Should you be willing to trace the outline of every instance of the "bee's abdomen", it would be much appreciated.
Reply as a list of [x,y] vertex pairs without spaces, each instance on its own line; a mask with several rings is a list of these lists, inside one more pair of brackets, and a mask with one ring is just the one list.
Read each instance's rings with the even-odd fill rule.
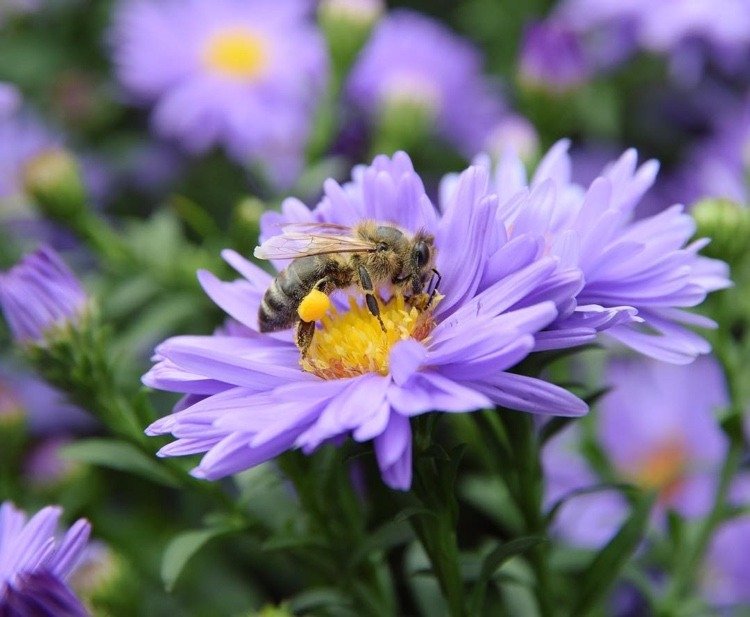
[[265,292],[259,308],[258,323],[260,332],[268,332],[281,330],[289,328],[298,320],[297,309],[301,301],[312,288],[318,278],[318,270],[315,258],[302,258],[295,261],[287,268],[280,273]]

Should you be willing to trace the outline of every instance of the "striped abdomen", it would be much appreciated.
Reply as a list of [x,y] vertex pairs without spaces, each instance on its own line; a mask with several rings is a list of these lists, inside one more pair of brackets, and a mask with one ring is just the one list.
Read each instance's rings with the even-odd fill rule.
[[264,332],[278,331],[292,327],[298,319],[297,309],[301,301],[324,275],[326,267],[326,260],[321,256],[310,256],[296,259],[284,270],[277,276],[266,291],[260,304],[258,317],[259,331]]

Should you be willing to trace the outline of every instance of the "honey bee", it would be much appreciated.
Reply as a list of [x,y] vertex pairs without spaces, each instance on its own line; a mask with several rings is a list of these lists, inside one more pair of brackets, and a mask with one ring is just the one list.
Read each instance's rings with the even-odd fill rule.
[[[393,225],[366,220],[352,227],[326,223],[296,224],[284,226],[283,233],[269,239],[255,249],[255,258],[266,259],[293,260],[287,268],[280,272],[266,291],[259,308],[258,319],[260,332],[273,332],[296,326],[297,344],[304,357],[313,339],[316,321],[303,321],[298,314],[299,305],[311,291],[316,290],[328,295],[335,290],[356,286],[364,293],[366,306],[385,332],[375,291],[384,285],[394,291],[415,299],[426,296],[418,305],[422,310],[430,305],[441,277],[434,267],[435,255],[434,237],[423,231],[411,234]],[[430,293],[426,294],[426,286],[436,277]]]

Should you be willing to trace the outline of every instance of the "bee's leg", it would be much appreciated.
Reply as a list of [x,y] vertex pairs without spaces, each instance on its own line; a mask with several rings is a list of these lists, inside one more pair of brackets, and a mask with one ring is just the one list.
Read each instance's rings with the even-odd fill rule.
[[433,267],[431,271],[435,274],[432,280],[435,280],[435,283],[430,292],[429,299],[427,303],[427,307],[430,306],[438,290],[438,288],[442,279],[442,275]]
[[359,264],[358,271],[361,285],[365,293],[365,298],[367,306],[372,315],[377,318],[383,332],[387,332],[381,317],[378,303],[374,293],[374,289],[371,278],[365,267]]
[[301,356],[305,357],[312,342],[315,331],[315,322],[305,322],[301,320],[297,322],[296,335],[296,343],[301,352]]

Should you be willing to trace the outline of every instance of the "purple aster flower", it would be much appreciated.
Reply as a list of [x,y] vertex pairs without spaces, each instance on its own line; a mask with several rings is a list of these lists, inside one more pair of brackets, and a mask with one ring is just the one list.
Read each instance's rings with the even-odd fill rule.
[[581,33],[603,29],[608,32],[614,29],[630,31],[634,45],[652,51],[672,54],[675,59],[686,54],[699,56],[698,60],[702,63],[704,57],[711,57],[728,68],[735,70],[742,67],[741,63],[750,49],[750,5],[744,0],[666,0],[656,3],[645,0],[563,0],[556,12],[556,17]]
[[352,71],[346,89],[348,96],[354,105],[376,119],[394,104],[405,103],[420,106],[435,122],[439,134],[467,156],[472,156],[485,146],[486,136],[502,116],[503,105],[499,97],[492,92],[482,73],[482,59],[479,51],[438,22],[420,14],[404,10],[398,10],[390,13],[379,22]]
[[649,161],[637,168],[637,152],[629,149],[616,161],[607,166],[587,188],[571,182],[571,161],[568,153],[569,141],[563,140],[554,145],[540,162],[531,180],[527,182],[524,166],[518,157],[507,151],[500,160],[495,171],[495,184],[500,200],[498,219],[503,222],[509,237],[532,235],[539,239],[542,253],[557,255],[563,265],[580,268],[586,284],[576,297],[577,305],[574,309],[562,312],[547,331],[537,336],[538,348],[570,347],[572,336],[579,335],[581,342],[592,339],[598,330],[639,352],[667,362],[685,363],[710,350],[709,344],[685,326],[716,327],[712,320],[683,310],[700,304],[709,292],[731,286],[726,263],[697,255],[708,241],[704,239],[688,243],[695,231],[695,222],[678,204],[652,217],[634,220],[633,210],[654,181],[658,168],[656,161]]
[[61,617],[85,617],[89,614],[68,587],[65,582],[73,572],[86,546],[90,531],[90,524],[84,519],[79,520],[58,540],[55,535],[62,509],[55,506],[49,506],[39,511],[30,520],[9,502],[4,502],[0,507],[0,615],[11,617],[27,617],[31,615],[53,615]]
[[[616,478],[659,493],[653,523],[661,527],[666,509],[672,509],[689,518],[704,516],[711,507],[720,468],[727,449],[726,439],[718,424],[717,413],[728,404],[726,386],[722,372],[715,360],[708,355],[687,366],[677,366],[634,358],[615,359],[608,364],[606,383],[613,389],[601,402],[595,430],[596,442],[609,459]],[[628,514],[627,501],[617,491],[609,490],[571,498],[563,507],[556,521],[557,530],[571,543],[592,548],[600,546],[610,539]],[[546,500],[549,506],[570,491],[597,485],[601,481],[581,453],[581,432],[579,426],[571,426],[551,440],[542,454],[547,486]]]
[[89,430],[95,426],[95,422],[90,415],[66,401],[62,394],[31,373],[23,372],[0,362],[0,419],[5,414],[22,416],[30,432],[36,436],[50,436],[62,433],[80,433]]
[[722,607],[750,605],[750,516],[745,514],[720,526],[713,536],[704,562],[700,584],[703,597],[713,606]]
[[678,195],[688,203],[693,203],[700,199],[710,197],[726,198],[741,204],[750,204],[750,184],[748,180],[750,172],[750,97],[734,108],[723,110],[715,132],[702,142],[698,143],[688,157],[675,184],[678,188]]
[[170,0],[159,2],[152,0],[124,0],[116,16],[113,31],[114,57],[119,78],[126,90],[142,103],[154,104],[153,121],[155,129],[161,136],[177,139],[189,152],[201,153],[215,146],[223,146],[231,157],[240,163],[261,162],[274,180],[282,185],[293,182],[302,169],[303,153],[317,103],[325,85],[328,68],[324,42],[309,20],[310,3],[302,0]]
[[156,364],[143,379],[148,386],[186,394],[173,413],[148,427],[149,435],[172,434],[177,440],[161,449],[161,456],[205,453],[194,475],[212,480],[246,469],[296,446],[309,453],[325,442],[350,434],[358,442],[372,441],[385,482],[395,489],[407,489],[411,482],[411,417],[432,411],[465,412],[497,405],[535,413],[577,416],[586,412],[586,405],[566,390],[539,379],[507,372],[534,348],[534,334],[552,321],[582,285],[577,269],[561,269],[555,257],[537,257],[536,239],[520,235],[510,240],[502,227],[495,224],[499,201],[490,191],[487,170],[473,166],[460,175],[452,196],[436,211],[407,155],[398,152],[393,158],[377,157],[371,166],[355,168],[352,183],[342,186],[330,179],[324,184],[325,197],[313,211],[294,198],[283,203],[282,213],[268,213],[262,222],[264,240],[281,232],[278,223],[332,223],[350,226],[367,219],[395,224],[411,234],[421,229],[435,235],[436,267],[442,274],[439,303],[421,311],[398,294],[381,298],[380,310],[386,333],[360,302],[341,293],[317,330],[308,352],[302,359],[290,331],[262,334],[258,328],[258,309],[273,277],[231,250],[222,255],[244,278],[227,283],[202,270],[198,277],[208,296],[244,327],[233,335],[181,336],[167,340],[157,348]]
[[42,344],[46,335],[55,330],[80,321],[87,307],[88,299],[85,291],[78,280],[54,250],[49,247],[42,247],[24,258],[10,270],[0,274],[0,306],[5,316],[6,321],[15,340],[20,343]]
[[574,89],[586,82],[590,75],[590,68],[583,46],[579,40],[578,35],[561,23],[551,20],[544,22],[537,22],[527,26],[522,43],[519,62],[519,71],[521,80],[528,85],[558,93],[563,93]]
[[26,166],[38,156],[49,150],[60,146],[61,139],[44,126],[38,119],[23,108],[20,93],[11,85],[0,82],[0,142],[3,146],[0,150],[0,203],[4,212],[3,218],[13,215],[28,214],[28,205],[23,186],[23,177]]

